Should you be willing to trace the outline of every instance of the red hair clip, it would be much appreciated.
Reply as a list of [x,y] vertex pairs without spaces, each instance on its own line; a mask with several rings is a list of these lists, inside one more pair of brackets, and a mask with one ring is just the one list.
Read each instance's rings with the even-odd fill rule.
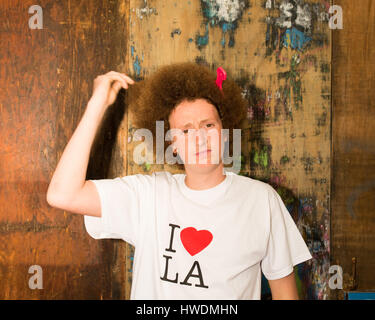
[[222,88],[222,83],[225,79],[226,81],[226,74],[225,70],[221,67],[218,67],[217,70],[217,75],[216,84],[222,92],[223,89]]

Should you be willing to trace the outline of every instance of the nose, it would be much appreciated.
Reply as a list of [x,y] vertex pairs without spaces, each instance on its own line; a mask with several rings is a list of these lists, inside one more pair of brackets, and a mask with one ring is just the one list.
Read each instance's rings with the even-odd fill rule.
[[196,137],[196,143],[197,149],[199,146],[199,148],[203,147],[207,145],[207,133],[205,129],[201,128],[199,128]]

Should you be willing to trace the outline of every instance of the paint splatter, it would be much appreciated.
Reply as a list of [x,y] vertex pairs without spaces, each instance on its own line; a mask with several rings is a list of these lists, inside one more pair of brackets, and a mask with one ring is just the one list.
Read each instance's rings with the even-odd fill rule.
[[[297,285],[300,296],[309,299],[326,299],[328,294],[327,284],[330,275],[329,272],[330,261],[329,256],[330,252],[329,247],[329,196],[328,194],[325,201],[319,201],[316,197],[299,195],[299,197],[295,196],[293,191],[283,186],[286,180],[284,177],[274,176],[267,182],[274,187],[282,199],[291,216],[296,224],[314,259],[312,259],[296,266],[295,271]],[[320,218],[317,217],[318,209],[323,212]]]
[[196,40],[196,44],[199,49],[208,44],[208,28],[210,25],[213,27],[218,25],[222,30],[222,38],[221,42],[222,47],[226,47],[226,36],[229,36],[228,46],[232,48],[235,44],[234,33],[238,26],[238,22],[241,18],[243,13],[250,5],[248,0],[201,0],[201,3],[203,15],[206,21],[205,22],[206,29],[204,37],[197,33]]
[[[328,10],[324,4],[316,3],[312,4],[299,0],[283,0],[278,2],[273,0],[265,1],[264,7],[269,13],[264,21],[267,23],[266,40],[266,56],[271,56],[275,50],[279,55],[283,47],[302,52],[313,46],[321,47],[328,42],[327,34],[323,33],[314,32],[314,29],[319,29],[314,25],[318,22],[325,22],[329,20]],[[279,61],[277,56],[277,61]]]
[[139,58],[138,60],[138,56],[137,54],[136,59],[133,63],[133,68],[136,75],[136,76],[140,76],[140,72],[141,68]]
[[[292,118],[292,112],[291,103],[293,101],[296,109],[299,109],[302,103],[302,91],[301,87],[302,85],[301,76],[298,67],[300,63],[300,57],[297,53],[292,56],[290,63],[290,70],[285,72],[278,73],[278,79],[285,79],[285,85],[279,88],[279,92],[281,92],[281,96],[283,101],[283,105],[284,107],[288,106],[288,108],[284,110],[287,117]],[[278,108],[278,115],[280,112],[280,108]],[[293,100],[291,101],[291,97],[293,97]]]
[[285,155],[281,157],[280,160],[280,164],[284,165],[289,162],[290,162],[290,160],[288,156]]
[[143,19],[144,17],[148,17],[153,14],[158,15],[156,8],[150,8],[148,5],[147,0],[144,0],[144,6],[140,8],[134,8],[132,9],[133,13],[134,11],[136,12],[136,16],[140,19]]
[[181,30],[178,28],[176,29],[175,29],[171,32],[171,36],[173,39],[174,35],[175,34],[180,35],[181,34]]
[[202,36],[198,34],[196,36],[195,43],[196,41],[196,46],[200,49],[208,44],[209,37],[208,34],[208,24],[206,24],[206,30],[204,36]]
[[305,35],[305,34],[294,27],[290,29],[287,29],[284,35],[283,40],[283,44],[286,48],[290,47],[293,49],[299,49],[297,50],[303,51],[303,50],[305,46],[311,39],[312,38]]
[[[314,258],[304,265],[304,270],[301,270],[300,275],[301,279],[303,278],[304,286],[307,290],[306,295],[306,299],[326,299],[328,290],[327,286],[329,275],[329,268],[330,264],[329,253],[329,220],[328,216],[329,210],[329,196],[327,195],[326,201],[320,201],[311,196],[303,197],[299,197],[298,216],[298,227],[306,242],[313,257]],[[319,206],[323,209],[323,213],[319,220],[317,218],[317,207]]]
[[270,167],[271,161],[271,154],[272,146],[268,144],[258,146],[254,146],[251,151],[250,166],[255,169],[257,167],[262,170],[267,169]]

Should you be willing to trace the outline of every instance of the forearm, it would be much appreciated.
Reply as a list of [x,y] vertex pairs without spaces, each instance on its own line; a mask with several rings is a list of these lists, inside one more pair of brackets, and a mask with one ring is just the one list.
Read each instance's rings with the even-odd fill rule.
[[47,202],[53,202],[57,200],[69,199],[81,189],[85,182],[87,169],[91,148],[98,128],[102,119],[105,109],[104,107],[97,105],[94,101],[90,100],[87,105],[86,109],[77,127],[65,148],[52,177],[47,193]]
[[294,270],[292,273],[285,277],[280,279],[274,280],[268,280],[270,287],[272,295],[272,300],[299,300],[298,292],[295,279],[294,272]]

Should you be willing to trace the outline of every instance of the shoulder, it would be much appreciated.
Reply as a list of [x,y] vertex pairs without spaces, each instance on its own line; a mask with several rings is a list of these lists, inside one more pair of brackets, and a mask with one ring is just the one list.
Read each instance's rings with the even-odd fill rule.
[[143,184],[152,184],[156,181],[160,182],[165,181],[163,182],[171,183],[178,180],[185,175],[183,174],[173,174],[167,171],[156,171],[149,174],[135,174],[122,177],[123,179],[127,180],[127,179],[135,181],[136,183]]
[[237,188],[241,190],[251,191],[254,194],[260,195],[269,196],[270,193],[275,192],[276,192],[273,187],[269,184],[263,181],[253,178],[246,176],[240,175],[235,173],[229,172],[230,176],[231,174],[233,178],[233,185]]
[[136,181],[140,183],[144,182],[148,182],[152,180],[153,178],[153,174],[143,174],[137,173],[135,174],[123,176],[120,178],[123,180],[132,180]]

